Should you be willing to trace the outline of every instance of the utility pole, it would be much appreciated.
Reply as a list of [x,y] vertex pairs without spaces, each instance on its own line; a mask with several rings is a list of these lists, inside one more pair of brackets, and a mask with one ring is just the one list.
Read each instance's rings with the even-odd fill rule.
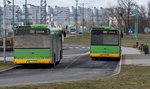
[[135,28],[134,26],[135,30],[135,36],[137,41],[138,39],[138,8],[135,4],[135,22],[134,20],[135,24],[134,22],[135,26]]
[[41,24],[46,24],[46,0],[41,0]]
[[3,0],[4,7],[3,10],[3,51],[4,63],[6,63],[6,34],[5,23],[5,19],[6,11],[5,13],[6,9],[6,0]]
[[70,16],[71,16],[69,12],[69,19],[68,17],[69,23],[70,25]]
[[38,22],[38,18],[37,20],[38,17],[38,13],[37,15],[38,11],[38,5],[36,8],[36,25]]
[[92,27],[94,27],[94,10],[92,8]]
[[128,19],[127,18],[128,21],[128,26],[127,30],[130,29],[130,1],[128,0],[128,17],[127,15]]
[[82,3],[82,40],[84,40],[84,26],[85,28],[84,23],[84,3]]
[[1,27],[2,23],[2,11],[0,6],[0,37],[1,35],[1,31],[2,31]]
[[14,35],[14,22],[15,24],[14,19],[14,0],[12,0],[12,25],[13,37]]
[[25,0],[25,16],[24,25],[27,25],[27,0]]
[[75,18],[76,24],[76,40],[78,40],[78,0],[76,0],[76,14]]

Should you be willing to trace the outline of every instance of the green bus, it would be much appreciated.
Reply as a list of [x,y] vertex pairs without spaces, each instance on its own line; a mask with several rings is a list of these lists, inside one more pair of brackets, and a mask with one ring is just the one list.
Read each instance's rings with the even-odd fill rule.
[[121,54],[121,31],[112,27],[95,27],[97,28],[92,28],[91,33],[91,39],[90,52],[90,56],[92,59],[99,58],[116,58],[116,60],[120,60]]
[[37,24],[33,24],[35,25],[23,26],[18,26],[15,28],[14,35],[14,64],[20,64],[18,65],[29,64],[53,64],[55,66],[56,63],[59,63],[62,58],[62,30],[59,28],[51,28],[47,25]]

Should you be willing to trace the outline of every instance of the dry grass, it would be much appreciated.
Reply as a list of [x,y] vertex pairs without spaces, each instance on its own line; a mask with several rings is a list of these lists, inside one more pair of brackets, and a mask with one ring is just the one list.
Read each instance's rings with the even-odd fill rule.
[[9,68],[15,66],[13,63],[14,62],[9,62],[3,63],[5,62],[0,61],[0,70],[8,69]]
[[84,80],[71,82],[61,83],[53,83],[43,84],[27,85],[16,86],[6,87],[0,87],[0,89],[149,89],[150,87],[150,67],[142,66],[123,66],[122,69],[121,73],[119,75],[112,77],[102,78],[90,80]]
[[124,46],[133,47],[133,44],[134,46],[136,42],[139,42],[141,44],[145,44],[150,45],[150,35],[143,34],[139,34],[139,39],[137,40],[135,40],[135,36],[134,35],[130,35],[124,36],[124,38],[122,40],[122,45]]

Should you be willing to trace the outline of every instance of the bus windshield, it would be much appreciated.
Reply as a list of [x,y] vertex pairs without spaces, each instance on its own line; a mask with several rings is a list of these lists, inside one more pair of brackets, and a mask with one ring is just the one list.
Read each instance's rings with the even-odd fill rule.
[[38,29],[33,28],[30,28],[26,29],[17,29],[15,30],[14,43],[14,48],[50,48],[50,33],[49,29],[45,29],[41,28],[42,29],[36,28]]
[[119,32],[114,30],[92,30],[91,35],[91,44],[94,45],[119,45]]

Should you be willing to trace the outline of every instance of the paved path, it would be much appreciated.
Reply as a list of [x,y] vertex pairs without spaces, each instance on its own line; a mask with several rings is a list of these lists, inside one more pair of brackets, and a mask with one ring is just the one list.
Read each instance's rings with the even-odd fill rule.
[[142,53],[138,50],[134,48],[122,47],[122,65],[141,65],[150,66],[150,55],[140,54]]
[[122,54],[125,55],[137,54],[141,54],[139,50],[134,48],[126,47],[122,47]]

